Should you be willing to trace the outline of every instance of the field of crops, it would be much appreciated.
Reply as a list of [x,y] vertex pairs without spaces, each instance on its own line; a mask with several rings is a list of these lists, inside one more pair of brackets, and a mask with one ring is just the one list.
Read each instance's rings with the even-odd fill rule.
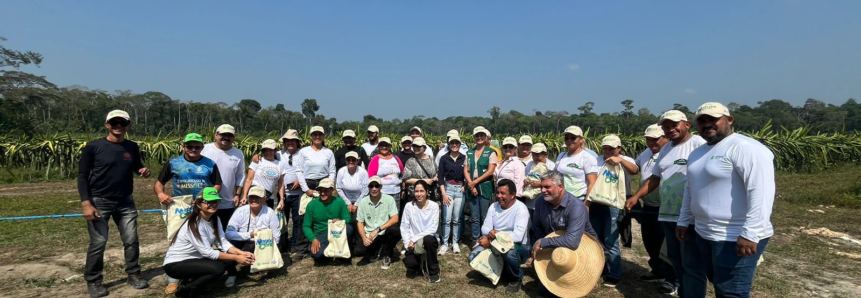
[[[861,161],[861,134],[812,134],[809,128],[783,129],[774,133],[769,125],[756,132],[741,132],[762,142],[775,153],[778,168],[787,171],[806,171],[826,168],[833,165]],[[102,136],[92,135],[54,135],[52,136],[0,136],[0,166],[7,169],[26,168],[45,172],[45,176],[52,172],[56,175],[69,178],[75,176],[80,152],[86,142]],[[180,135],[166,136],[138,136],[130,135],[128,138],[139,143],[144,160],[150,164],[161,164],[168,159],[181,153]],[[273,133],[267,136],[256,137],[242,136],[237,137],[235,144],[248,158],[259,151],[262,140],[269,138],[277,139],[281,136]],[[534,142],[546,143],[552,157],[564,148],[563,135],[556,133],[543,133],[532,135]],[[645,149],[645,141],[640,135],[621,135],[624,151],[635,156]],[[335,151],[343,145],[339,135],[330,134],[326,138],[326,146]],[[594,135],[586,131],[589,148],[598,149],[603,135]],[[426,140],[435,146],[444,140],[444,136],[426,135]],[[397,143],[403,135],[385,134]],[[493,135],[493,139],[500,141],[507,136]],[[209,134],[204,137],[211,141],[213,136]],[[467,143],[471,143],[470,138],[466,137]],[[302,136],[307,140],[307,133]],[[467,134],[462,130],[461,135]]]

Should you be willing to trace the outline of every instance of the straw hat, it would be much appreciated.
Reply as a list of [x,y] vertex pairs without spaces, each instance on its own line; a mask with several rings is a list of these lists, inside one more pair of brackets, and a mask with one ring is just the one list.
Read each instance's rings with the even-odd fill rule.
[[[602,245],[593,237],[588,234],[584,233],[578,249],[574,250],[566,248],[543,249],[538,252],[534,261],[535,271],[543,285],[552,293],[561,297],[581,297],[590,293],[598,282],[604,267],[604,253]],[[558,237],[564,235],[565,231],[560,230],[549,234],[546,238]]]

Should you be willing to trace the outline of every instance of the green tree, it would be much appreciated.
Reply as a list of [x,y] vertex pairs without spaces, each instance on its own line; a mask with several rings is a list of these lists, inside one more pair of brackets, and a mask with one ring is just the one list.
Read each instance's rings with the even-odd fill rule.
[[580,112],[581,110],[581,116],[587,116],[592,113],[593,108],[594,106],[594,102],[590,102],[592,101],[586,103],[582,106],[577,108]]
[[620,103],[624,106],[624,110],[622,114],[625,118],[625,119],[629,119],[630,117],[634,115],[633,110],[634,107],[633,104],[634,101],[630,99],[625,100]]
[[301,105],[301,111],[303,115],[307,118],[310,126],[312,125],[312,119],[316,117],[316,112],[321,108],[317,103],[316,99],[305,99]]

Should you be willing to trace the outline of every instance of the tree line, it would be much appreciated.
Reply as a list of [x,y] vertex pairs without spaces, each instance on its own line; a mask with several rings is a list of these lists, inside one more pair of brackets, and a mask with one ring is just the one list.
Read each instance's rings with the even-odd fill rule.
[[[148,135],[171,134],[211,129],[223,123],[233,124],[241,135],[262,135],[294,128],[302,130],[311,125],[320,125],[330,131],[353,129],[362,131],[370,125],[376,125],[386,132],[408,132],[410,127],[417,126],[432,134],[444,134],[450,128],[468,129],[482,124],[495,133],[507,134],[559,132],[569,125],[575,124],[599,134],[608,133],[641,133],[645,127],[657,121],[661,111],[651,111],[646,108],[636,108],[634,99],[625,99],[620,102],[621,111],[601,114],[593,112],[594,102],[587,102],[572,111],[539,110],[523,111],[512,110],[505,112],[495,106],[487,111],[487,116],[462,117],[454,116],[442,119],[411,114],[409,118],[382,119],[372,115],[364,115],[361,121],[339,121],[333,117],[325,117],[316,99],[290,100],[265,108],[255,99],[242,99],[235,103],[184,101],[157,91],[137,93],[127,90],[108,91],[92,90],[82,86],[58,87],[44,77],[20,71],[22,65],[42,65],[43,57],[39,53],[8,49],[3,44],[6,40],[0,36],[0,132],[19,135],[95,132],[102,130],[105,114],[112,109],[122,109],[128,111],[134,124],[132,133]],[[781,99],[759,101],[755,107],[732,102],[726,103],[736,119],[735,129],[747,131],[758,131],[770,121],[775,129],[805,127],[810,127],[812,132],[845,132],[861,130],[861,105],[852,97],[840,105],[828,104],[809,97],[802,106],[795,106]],[[672,108],[682,111],[692,116],[698,102],[688,106],[677,102]]]

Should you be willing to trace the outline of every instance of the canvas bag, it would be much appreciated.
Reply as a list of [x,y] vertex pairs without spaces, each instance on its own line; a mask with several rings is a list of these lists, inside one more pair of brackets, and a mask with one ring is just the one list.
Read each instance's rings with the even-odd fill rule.
[[[287,221],[285,216],[283,212],[283,208],[284,208],[283,204],[278,204],[275,209],[275,210],[277,214],[279,224],[278,225],[278,229],[282,232],[282,236],[285,231],[286,231],[287,227]],[[278,203],[276,200],[276,204]]]
[[[544,174],[549,170],[546,163],[539,163],[533,166],[527,176],[527,180],[531,182],[540,181],[540,176]],[[527,184],[522,191],[523,197],[530,199],[535,199],[541,192],[541,187],[533,187]]]
[[626,175],[624,170],[620,164],[613,165],[605,164],[601,169],[598,174],[595,185],[590,194],[590,198],[592,202],[620,209],[624,209],[626,200]]
[[313,193],[314,196],[308,196],[306,193],[301,196],[300,203],[299,212],[298,210],[299,215],[304,215],[306,210],[307,206],[314,198],[319,197],[319,193],[315,190]]
[[193,195],[180,196],[172,197],[173,203],[169,205],[161,205],[163,220],[165,221],[167,228],[167,238],[169,242],[176,233],[177,233],[186,220],[187,217],[193,209]]
[[346,220],[338,220],[335,222],[328,220],[328,244],[324,252],[324,257],[343,258],[350,258],[351,256],[348,244],[346,224]]
[[255,251],[254,249],[255,262],[251,265],[250,272],[254,273],[262,271],[278,269],[283,267],[284,263],[271,229],[260,229],[255,231]]
[[494,254],[491,249],[484,249],[470,262],[470,266],[475,270],[479,272],[490,280],[495,285],[497,284],[502,274],[503,261],[501,255]]

